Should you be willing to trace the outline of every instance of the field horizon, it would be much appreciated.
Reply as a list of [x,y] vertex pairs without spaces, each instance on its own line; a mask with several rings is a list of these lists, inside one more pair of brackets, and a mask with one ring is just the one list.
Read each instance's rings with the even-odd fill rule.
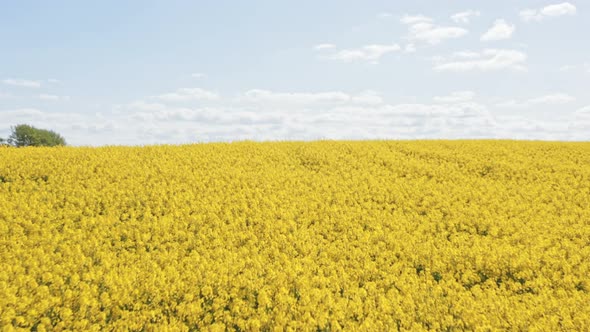
[[[167,147],[165,146],[178,147],[199,145],[234,144],[243,144],[247,143],[262,144],[275,144],[294,143],[311,144],[324,142],[345,143],[356,143],[393,142],[407,143],[412,142],[416,143],[423,142],[500,142],[530,143],[544,143],[557,144],[561,143],[568,144],[583,144],[590,143],[588,140],[560,140],[538,139],[499,138],[423,138],[391,139],[387,138],[381,139],[342,139],[321,138],[308,140],[300,139],[278,139],[262,140],[250,139],[211,141],[201,141],[174,143],[166,143],[130,144],[83,145],[69,145],[49,147],[49,148],[111,148],[115,147],[124,148],[159,147]],[[35,146],[17,147],[6,145],[0,147],[9,148],[39,148],[43,149],[48,147],[42,146]]]

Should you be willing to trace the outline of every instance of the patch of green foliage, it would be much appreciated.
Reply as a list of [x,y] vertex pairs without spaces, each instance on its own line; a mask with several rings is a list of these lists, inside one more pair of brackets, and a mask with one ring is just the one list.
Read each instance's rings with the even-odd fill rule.
[[6,144],[17,147],[36,146],[62,146],[66,145],[65,139],[59,134],[51,130],[39,129],[29,125],[23,124],[13,126],[10,136],[5,140],[0,138],[0,144]]

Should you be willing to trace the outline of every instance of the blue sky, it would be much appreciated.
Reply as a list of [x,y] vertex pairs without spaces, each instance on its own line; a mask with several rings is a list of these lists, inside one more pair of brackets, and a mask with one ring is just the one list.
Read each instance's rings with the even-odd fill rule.
[[71,145],[151,144],[246,140],[497,138],[558,140],[590,140],[590,44],[586,35],[590,28],[590,3],[586,1],[403,1],[110,1],[90,2],[68,1],[0,1],[0,137],[8,136],[11,125],[25,123],[61,132]]

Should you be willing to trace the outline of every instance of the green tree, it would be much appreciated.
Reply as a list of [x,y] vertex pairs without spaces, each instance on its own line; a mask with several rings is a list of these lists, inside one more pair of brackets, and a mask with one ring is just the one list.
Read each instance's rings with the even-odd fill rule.
[[66,145],[65,139],[57,133],[51,130],[39,129],[29,125],[21,124],[10,128],[13,130],[7,140],[8,144],[18,147],[31,146],[61,146]]

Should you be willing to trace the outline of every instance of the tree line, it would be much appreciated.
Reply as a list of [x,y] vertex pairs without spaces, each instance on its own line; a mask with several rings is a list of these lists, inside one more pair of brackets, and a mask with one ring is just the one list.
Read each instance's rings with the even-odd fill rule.
[[22,124],[11,127],[11,133],[9,137],[5,139],[0,137],[0,146],[26,147],[27,146],[63,146],[67,144],[63,136],[51,130],[41,129],[26,124]]

